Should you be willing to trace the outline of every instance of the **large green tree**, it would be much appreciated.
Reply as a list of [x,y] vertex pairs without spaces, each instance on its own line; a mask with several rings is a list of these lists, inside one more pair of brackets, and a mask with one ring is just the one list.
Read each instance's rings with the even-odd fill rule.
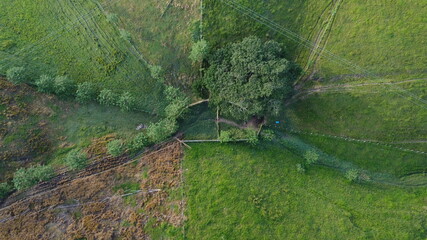
[[206,72],[203,82],[209,93],[210,103],[220,107],[222,113],[237,119],[244,120],[254,116],[278,115],[282,107],[284,100],[290,93],[292,89],[292,84],[296,78],[299,72],[296,65],[284,58],[283,52],[281,46],[277,42],[271,41],[264,42],[256,37],[252,36],[244,39],[240,42],[231,44],[223,48],[216,51],[209,59],[209,67]]

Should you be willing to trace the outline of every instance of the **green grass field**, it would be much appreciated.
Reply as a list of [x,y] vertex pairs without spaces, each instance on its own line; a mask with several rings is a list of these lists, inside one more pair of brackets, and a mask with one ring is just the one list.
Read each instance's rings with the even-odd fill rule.
[[[332,53],[350,61],[360,66],[364,69],[375,74],[388,73],[405,73],[411,76],[410,72],[426,74],[427,54],[425,33],[427,30],[425,23],[426,19],[427,6],[418,0],[396,0],[392,2],[354,0],[356,1],[344,1],[338,11],[333,27],[332,27],[326,48]],[[342,74],[350,74],[354,73],[329,60],[322,58],[319,63],[319,68],[322,73],[327,76]],[[356,70],[356,74],[361,72]]]
[[300,134],[297,136],[306,142],[320,149],[324,152],[330,155],[353,163],[362,168],[373,172],[390,174],[397,177],[401,177],[412,173],[425,172],[427,173],[427,154],[417,153],[379,144],[349,141],[329,137],[306,135],[308,134]]
[[[153,111],[162,106],[162,97],[160,84],[150,77],[147,66],[137,53],[132,48],[131,43],[122,37],[118,28],[108,20],[103,8],[94,1],[60,1],[48,0],[41,3],[27,0],[19,1],[13,1],[7,0],[0,3],[3,14],[0,15],[0,22],[2,29],[0,36],[0,74],[4,74],[8,68],[19,66],[25,66],[32,78],[37,78],[42,74],[65,74],[79,82],[89,81],[98,83],[103,87],[112,89],[116,91],[130,91],[140,98],[145,109]],[[113,2],[109,2],[104,5],[106,7]]]
[[[164,1],[148,0],[143,1],[125,0],[117,1],[105,8],[109,13],[116,14],[120,20],[117,25],[130,32],[132,36],[132,42],[134,42],[136,47],[149,62],[155,65],[160,65],[165,71],[169,83],[186,87],[198,76],[197,68],[194,67],[188,57],[193,39],[192,33],[192,29],[196,22],[200,20],[200,0],[193,1],[187,0]],[[104,0],[103,3],[107,4],[109,0]]]
[[321,167],[312,167],[305,174],[297,172],[295,165],[304,161],[281,146],[267,144],[257,147],[240,144],[191,144],[192,149],[186,151],[186,156],[184,161],[186,190],[188,208],[186,213],[188,218],[185,235],[189,239],[398,239],[423,239],[427,237],[425,217],[427,192],[425,188],[408,189],[361,184],[351,184],[343,176],[337,176],[336,171]]
[[[388,85],[380,85],[376,86],[362,86],[354,88],[341,88],[337,90],[332,89],[326,92],[312,94],[301,100],[291,105],[287,111],[287,117],[289,118],[291,127],[305,131],[350,137],[360,139],[374,140],[388,142],[392,142],[424,140],[427,135],[425,124],[427,121],[427,112],[425,105],[406,94],[402,96],[403,92],[399,90],[396,90]],[[425,100],[427,96],[427,88],[426,81],[420,81],[398,84],[397,86],[417,96],[422,96]],[[426,151],[426,144],[421,143],[417,145],[409,145],[408,148],[424,151]]]

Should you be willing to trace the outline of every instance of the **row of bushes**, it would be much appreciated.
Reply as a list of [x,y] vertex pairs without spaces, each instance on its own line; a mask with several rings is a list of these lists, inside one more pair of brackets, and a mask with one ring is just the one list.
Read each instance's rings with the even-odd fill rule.
[[178,130],[178,125],[177,121],[187,109],[190,100],[177,88],[169,86],[165,88],[164,93],[166,98],[169,103],[165,109],[165,118],[155,123],[151,123],[144,131],[139,133],[132,139],[126,142],[126,141],[119,139],[111,141],[107,146],[108,153],[114,156],[118,156],[122,154],[126,151],[130,153],[135,153],[150,145],[158,143],[166,139]]
[[75,97],[78,102],[83,103],[87,103],[92,101],[96,101],[103,105],[119,107],[121,110],[126,111],[136,110],[137,106],[136,98],[129,92],[124,92],[120,94],[108,89],[100,89],[97,84],[89,82],[80,83],[78,84],[73,80],[66,76],[58,76],[54,77],[47,75],[43,75],[34,81],[29,78],[26,74],[26,69],[22,67],[15,67],[7,70],[7,79],[15,84],[19,84],[24,83],[34,85],[36,86],[38,91],[44,93],[56,94],[61,97]]
[[7,197],[14,189],[21,190],[27,189],[35,185],[40,182],[50,180],[55,174],[54,169],[50,166],[40,165],[27,168],[21,168],[16,171],[14,175],[13,179],[11,183],[3,182],[5,183],[0,183],[0,199]]
[[[304,153],[303,158],[305,159],[305,163],[299,163],[295,166],[297,166],[297,171],[301,172],[305,172],[307,167],[311,165],[315,164],[319,162],[319,153],[318,153],[314,150],[308,150]],[[346,170],[345,174],[345,178],[349,181],[351,182],[355,182],[359,180],[359,176],[360,174],[358,169],[350,169]]]

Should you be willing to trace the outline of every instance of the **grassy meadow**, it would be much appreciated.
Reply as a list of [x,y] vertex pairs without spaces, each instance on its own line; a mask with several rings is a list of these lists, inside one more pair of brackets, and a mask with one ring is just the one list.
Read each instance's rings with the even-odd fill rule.
[[[370,1],[357,0],[353,1],[344,1],[341,5],[330,33],[326,48],[332,53],[350,61],[361,67],[366,71],[376,74],[391,73],[389,74],[404,73],[409,75],[422,73],[425,77],[426,73],[425,67],[427,63],[426,34],[427,28],[425,24],[426,20],[427,7],[422,1],[416,0],[396,0],[392,2],[384,1]],[[328,76],[343,74],[360,74],[360,71],[351,71],[327,59],[321,58],[318,64],[318,68],[323,75]]]
[[[133,49],[133,45],[122,34],[100,5],[93,1],[58,1],[50,0],[38,2],[28,0],[16,1],[7,0],[0,3],[1,10],[0,23],[2,30],[0,34],[0,74],[4,74],[10,67],[25,66],[31,78],[36,79],[42,74],[59,75],[67,75],[78,82],[88,81],[97,83],[103,87],[120,91],[129,91],[142,99],[144,107],[148,110],[155,111],[162,106],[162,97],[160,84],[150,76],[147,65]],[[113,0],[102,6],[107,7],[117,0]]]
[[[193,36],[193,29],[199,25],[200,17],[200,0],[193,1],[187,0],[164,1],[148,0],[143,1],[125,0],[120,0],[109,5],[104,9],[111,14],[115,14],[119,18],[118,25],[127,31],[132,35],[132,41],[139,52],[152,64],[161,66],[165,71],[168,82],[178,86],[187,87],[198,75],[197,68],[194,67],[188,57],[191,49],[192,42],[199,40],[197,36]],[[103,3],[108,4],[109,0],[102,0]]]
[[[420,81],[404,83],[395,85],[400,89],[393,88],[389,85],[365,86],[361,86],[353,88],[333,89],[329,91],[311,94],[289,106],[286,114],[289,119],[289,124],[291,128],[307,131],[355,138],[360,139],[374,140],[392,143],[397,143],[403,141],[425,141],[427,134],[426,126],[427,118],[427,111],[424,104],[416,100],[410,95],[400,90],[403,89],[414,95],[419,96],[427,97],[427,86],[425,81],[421,80]],[[422,151],[426,151],[426,143],[416,145],[409,145],[408,148]]]
[[297,173],[296,164],[305,161],[279,145],[267,144],[255,147],[243,144],[212,144],[191,144],[192,149],[187,150],[184,161],[187,204],[186,214],[188,218],[185,235],[189,239],[394,239],[425,239],[427,226],[425,220],[426,212],[425,208],[427,193],[425,188],[401,188],[349,183],[343,176],[339,176],[334,170],[317,166],[309,168],[306,173]]

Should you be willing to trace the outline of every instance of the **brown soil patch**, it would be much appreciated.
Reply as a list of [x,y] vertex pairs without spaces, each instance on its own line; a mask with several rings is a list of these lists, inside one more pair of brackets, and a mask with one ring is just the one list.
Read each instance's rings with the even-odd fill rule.
[[[184,218],[182,214],[184,205],[183,199],[172,199],[170,195],[180,187],[181,171],[180,164],[182,156],[181,144],[173,141],[160,149],[144,155],[134,162],[130,162],[115,168],[107,170],[98,174],[76,179],[56,189],[36,196],[25,201],[16,203],[5,209],[0,209],[0,239],[29,239],[77,239],[81,238],[92,239],[150,239],[144,228],[149,220],[154,221],[155,225],[166,223],[179,227],[183,224]],[[142,187],[136,192],[127,192],[123,188],[114,192],[115,186],[120,186],[127,183],[138,184]]]

